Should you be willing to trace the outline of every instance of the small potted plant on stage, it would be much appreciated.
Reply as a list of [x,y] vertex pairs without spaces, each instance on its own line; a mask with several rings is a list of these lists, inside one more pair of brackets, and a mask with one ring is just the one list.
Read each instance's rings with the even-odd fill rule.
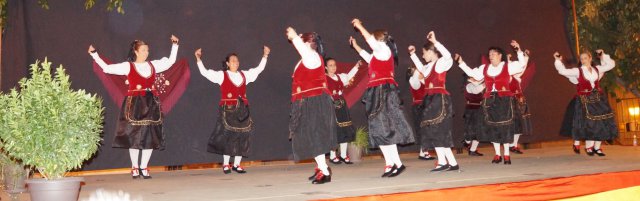
[[351,161],[355,162],[359,162],[362,161],[362,155],[368,153],[368,145],[369,147],[368,138],[368,133],[365,127],[360,127],[356,129],[356,136],[355,141],[352,142],[348,149],[349,154],[350,152],[350,157]]
[[66,172],[78,168],[97,151],[102,130],[103,114],[102,100],[95,95],[87,93],[83,90],[72,90],[69,78],[62,66],[55,69],[55,73],[51,72],[51,63],[46,59],[41,63],[37,61],[30,66],[31,78],[23,78],[19,83],[19,89],[14,89],[3,97],[6,101],[6,107],[3,115],[6,120],[6,130],[0,131],[0,138],[8,155],[37,170],[43,178],[27,180],[27,184],[32,200],[77,200],[81,183],[84,179],[77,177],[64,177]]

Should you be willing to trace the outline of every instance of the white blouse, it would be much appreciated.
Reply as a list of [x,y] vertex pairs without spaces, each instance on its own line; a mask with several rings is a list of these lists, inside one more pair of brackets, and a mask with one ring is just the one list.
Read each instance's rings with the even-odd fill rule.
[[374,36],[372,35],[368,38],[366,38],[366,41],[369,45],[372,50],[373,54],[370,54],[366,51],[364,49],[359,52],[360,56],[368,63],[370,63],[374,55],[378,60],[385,61],[386,61],[391,58],[392,54],[390,49],[385,42],[380,41],[376,40]]
[[[442,44],[438,42],[433,46],[443,55],[435,62],[429,62],[425,66],[415,53],[411,53],[410,57],[414,64],[417,68],[417,71],[421,72],[425,78],[429,76],[435,64],[436,64],[435,69],[436,73],[441,73],[447,71],[451,68],[453,64],[453,60],[450,53]],[[419,79],[419,74],[415,72],[409,80],[411,86],[412,84],[412,88],[417,89],[420,85],[420,83],[424,84],[424,79],[422,80]]]
[[335,81],[338,81],[338,78],[339,76],[342,83],[344,86],[348,85],[350,80],[357,74],[358,70],[358,66],[357,64],[347,73],[343,73],[331,75],[329,77]]
[[[595,87],[595,81],[601,79],[606,72],[612,70],[615,66],[615,61],[611,59],[610,55],[604,53],[601,61],[601,65],[596,65],[595,67],[599,71],[593,70],[589,71],[588,67],[584,65],[581,66],[584,78],[589,81],[592,87]],[[559,60],[556,60],[554,65],[559,74],[564,76],[568,78],[570,82],[574,84],[578,84],[578,78],[580,73],[579,69],[575,68],[567,69],[563,63]]]
[[[203,76],[212,82],[217,84],[222,85],[224,81],[224,73],[226,72],[230,79],[233,84],[237,86],[241,85],[243,81],[242,75],[238,72],[233,72],[228,70],[224,71],[217,71],[209,69],[206,69],[202,61],[197,61],[197,65],[200,72]],[[242,72],[245,76],[247,85],[250,83],[255,81],[260,73],[264,70],[265,66],[266,66],[267,58],[263,57],[260,62],[258,66],[247,70],[242,70]]]
[[[526,68],[529,57],[526,57],[522,51],[517,52],[518,61],[509,61],[508,66],[508,71],[509,75],[514,75],[523,72]],[[458,65],[467,75],[477,80],[484,80],[484,71],[485,65],[480,65],[479,67],[471,69],[466,63],[462,63]],[[504,67],[504,62],[500,62],[497,66],[490,64],[488,65],[487,74],[492,77],[500,74],[504,70],[503,65]],[[492,91],[497,91],[494,84],[492,87]]]
[[291,40],[294,46],[300,55],[302,59],[298,62],[294,68],[294,72],[296,70],[299,65],[301,61],[307,69],[315,69],[319,67],[321,67],[321,63],[322,63],[320,56],[317,52],[308,46],[307,47],[299,36],[297,36]]
[[[121,75],[128,75],[130,70],[130,66],[129,62],[125,62],[114,64],[106,64],[100,57],[97,52],[90,54],[96,63],[102,68],[104,72],[108,74]],[[164,57],[158,60],[154,60],[150,61],[155,68],[155,73],[160,73],[167,70],[175,63],[179,46],[177,44],[173,44],[171,50],[170,58]],[[134,66],[136,70],[141,76],[145,77],[149,77],[151,74],[151,67],[149,66],[149,62],[137,63],[134,62]]]

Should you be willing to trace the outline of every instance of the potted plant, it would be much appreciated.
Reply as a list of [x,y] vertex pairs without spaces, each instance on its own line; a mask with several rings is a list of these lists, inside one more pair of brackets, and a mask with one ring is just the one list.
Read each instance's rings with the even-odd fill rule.
[[83,90],[72,90],[69,77],[61,65],[55,69],[55,74],[52,74],[51,63],[45,58],[44,62],[37,61],[30,66],[31,78],[19,80],[19,89],[12,89],[6,96],[6,107],[3,115],[6,120],[6,130],[0,131],[0,138],[4,145],[4,149],[8,155],[37,170],[43,178],[27,180],[27,184],[32,200],[50,200],[54,198],[58,200],[77,200],[82,179],[78,177],[64,178],[65,173],[76,168],[80,168],[85,160],[89,158],[96,152],[101,139],[100,134],[102,130],[103,114],[102,100],[95,95],[87,93]]
[[[2,182],[0,183],[5,191],[10,194],[12,198],[16,196],[20,193],[26,192],[25,180],[29,177],[30,169],[26,167],[21,163],[17,160],[8,156],[6,152],[3,148],[3,144],[0,139],[0,169],[1,173],[0,175]],[[7,125],[8,119],[5,114],[6,110],[0,110],[0,132],[6,131],[8,130]],[[6,95],[0,94],[0,108],[6,108],[7,99]]]
[[368,148],[369,144],[368,133],[365,127],[360,127],[356,129],[356,136],[355,141],[353,141],[349,147],[350,159],[354,162],[358,162],[362,161],[362,155],[368,153]]

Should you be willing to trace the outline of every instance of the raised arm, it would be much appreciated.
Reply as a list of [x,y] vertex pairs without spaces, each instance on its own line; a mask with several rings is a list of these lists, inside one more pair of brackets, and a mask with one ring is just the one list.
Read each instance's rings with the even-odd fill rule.
[[244,71],[243,72],[246,78],[246,82],[247,84],[255,81],[259,75],[264,69],[265,68],[268,56],[270,53],[270,48],[266,46],[264,46],[263,49],[263,55],[261,60],[258,66],[254,68]]
[[170,58],[164,57],[158,60],[152,60],[151,62],[154,66],[156,70],[156,73],[160,73],[167,70],[175,63],[177,56],[178,46],[179,48],[178,43],[179,39],[174,35],[172,35],[170,39],[172,43],[172,44],[171,52],[169,57]]
[[357,73],[361,65],[362,61],[358,61],[347,74],[344,73],[336,74],[341,77],[340,78],[343,83],[343,85],[347,86],[355,76]]
[[352,37],[350,37],[349,42],[351,45],[366,62],[370,62],[373,56],[361,48],[357,43],[356,39]]
[[90,44],[88,51],[90,55],[98,65],[102,69],[104,73],[116,75],[128,75],[130,69],[130,65],[129,62],[124,62],[116,64],[106,64],[98,54],[94,47]]
[[519,44],[514,40],[511,41],[511,46],[515,49],[517,50],[517,55],[518,61],[506,61],[510,63],[509,64],[508,66],[509,74],[512,75],[520,73],[524,71],[528,62],[528,56],[525,56],[523,51],[521,49]]
[[365,39],[366,39],[372,36],[364,27],[359,19],[356,18],[351,21],[351,22],[354,27],[360,32]]
[[224,79],[224,72],[222,71],[215,71],[210,69],[206,69],[201,59],[202,53],[201,54],[201,49],[197,49],[194,53],[197,61],[197,65],[200,72],[203,76],[212,82],[220,85],[223,83]]
[[600,76],[601,77],[608,71],[612,70],[615,66],[615,61],[611,59],[610,55],[606,54],[603,50],[599,49],[600,50],[596,50],[597,54],[600,55],[601,65],[597,66]]
[[300,37],[292,27],[288,27],[287,30],[287,36],[289,40],[291,40],[294,46],[300,55],[302,59],[302,63],[309,69],[313,69],[317,68],[321,66],[321,59],[318,53],[310,48],[309,46],[305,45],[301,38]]
[[484,78],[483,70],[485,65],[482,65],[477,68],[472,69],[463,61],[462,57],[458,54],[455,55],[455,59],[459,64],[459,68],[460,68],[470,77],[476,80],[483,80]]
[[559,74],[564,76],[570,79],[570,81],[573,79],[577,80],[577,79],[579,76],[580,71],[577,68],[567,69],[562,61],[562,56],[557,52],[555,52],[554,55],[555,60],[554,65]]

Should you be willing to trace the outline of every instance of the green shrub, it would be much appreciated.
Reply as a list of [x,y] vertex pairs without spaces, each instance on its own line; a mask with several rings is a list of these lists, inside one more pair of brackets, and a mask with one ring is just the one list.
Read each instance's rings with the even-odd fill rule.
[[48,179],[59,179],[67,172],[75,168],[80,168],[85,160],[91,157],[97,150],[100,141],[103,124],[103,114],[102,99],[83,90],[72,90],[70,81],[62,65],[55,69],[55,74],[51,74],[51,63],[45,58],[44,62],[37,61],[30,66],[31,78],[23,78],[19,83],[19,89],[12,89],[10,93],[2,96],[5,107],[2,113],[2,125],[0,125],[0,138],[8,155],[38,170],[42,176]]

